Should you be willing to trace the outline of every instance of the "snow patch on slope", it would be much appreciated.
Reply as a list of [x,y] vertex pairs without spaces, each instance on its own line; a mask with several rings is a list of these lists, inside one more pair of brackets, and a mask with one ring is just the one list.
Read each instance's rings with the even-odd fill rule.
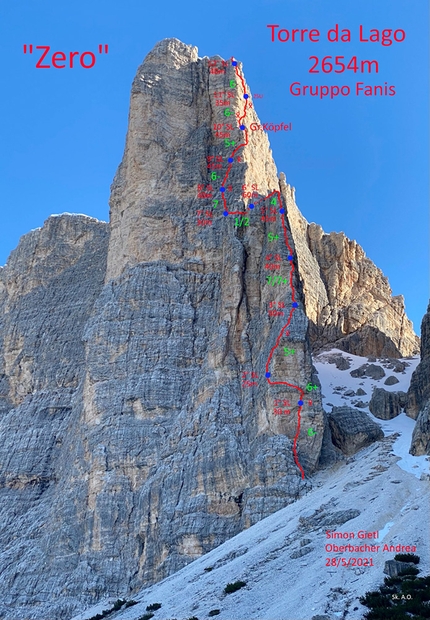
[[[388,438],[363,450],[347,462],[320,473],[313,478],[315,488],[299,500],[256,524],[166,579],[132,596],[139,604],[108,617],[113,620],[137,620],[144,614],[148,605],[158,602],[163,605],[154,615],[154,620],[178,619],[185,620],[194,616],[200,620],[206,619],[210,610],[220,609],[219,620],[311,620],[313,615],[322,614],[354,620],[361,619],[366,609],[358,601],[358,597],[382,583],[384,562],[394,557],[395,552],[382,552],[383,544],[417,545],[421,574],[428,574],[430,567],[427,526],[429,518],[429,485],[397,467],[395,455],[390,454],[392,440]],[[325,544],[363,544],[381,545],[378,553],[328,553]],[[354,558],[373,558],[373,566],[359,567],[326,566],[327,558]],[[359,515],[339,526],[318,524],[318,514],[334,518],[341,513],[352,509],[360,510]],[[223,594],[226,583],[244,580],[247,586],[232,594]],[[354,534],[356,538],[347,540],[327,539],[328,530]],[[358,530],[379,531],[378,539],[358,540]],[[84,620],[97,613],[94,608],[73,620]],[[97,606],[98,613],[110,605]],[[312,527],[312,514],[316,520]],[[305,554],[297,557],[300,550]],[[300,516],[308,519],[301,522]]]
[[[421,576],[430,573],[428,529],[430,500],[430,488],[423,474],[428,470],[429,457],[413,457],[408,453],[414,421],[403,414],[385,422],[372,416],[367,407],[361,407],[384,431],[385,438],[312,477],[313,488],[299,500],[254,525],[159,583],[124,598],[137,600],[138,604],[108,616],[109,620],[137,620],[145,614],[148,605],[158,602],[163,606],[154,613],[153,620],[207,618],[211,610],[220,609],[219,620],[310,620],[317,614],[327,614],[330,619],[361,620],[366,610],[357,599],[366,592],[376,588],[383,582],[385,561],[393,558],[396,552],[384,551],[384,545],[414,545],[421,560],[419,567]],[[383,382],[365,377],[352,378],[350,372],[367,362],[368,359],[332,350],[351,360],[351,368],[342,371],[327,360],[328,352],[314,359],[319,373],[325,409],[330,410],[328,403],[353,406],[358,396],[345,396],[345,390],[362,388],[367,394],[358,397],[368,402],[375,385],[391,391],[407,390],[411,375],[418,362],[418,358],[402,360],[408,364],[403,373],[391,373],[398,377],[399,383],[387,387]],[[326,549],[327,544],[348,545],[379,545],[379,552],[331,552]],[[340,561],[355,558],[372,558],[372,566],[327,566],[327,559]],[[85,620],[109,607],[119,595],[114,596],[72,620]],[[247,582],[245,587],[232,594],[224,594],[225,584],[239,580]],[[345,539],[328,538],[327,532],[345,533]],[[374,538],[358,539],[358,531],[371,532]]]
[[[386,436],[396,433],[400,434],[393,447],[394,454],[400,458],[398,466],[419,478],[429,472],[428,456],[411,456],[409,452],[415,422],[404,413],[390,420],[380,420],[371,414],[368,406],[374,387],[381,387],[388,392],[407,391],[410,384],[411,377],[419,362],[419,356],[397,360],[407,365],[403,372],[396,372],[386,367],[389,365],[385,359],[370,362],[385,369],[386,374],[382,379],[376,380],[365,376],[356,378],[352,377],[350,372],[369,362],[367,358],[345,353],[336,348],[316,356],[314,364],[318,372],[320,380],[324,407],[327,411],[331,411],[331,406],[357,406],[353,404],[359,399],[368,405],[359,408],[367,413],[373,421],[379,425]],[[328,363],[336,356],[341,356],[350,362],[350,368],[346,370],[339,370],[334,363]],[[348,396],[344,393],[352,389],[355,393],[360,388],[367,394],[360,396]],[[384,382],[388,376],[395,376],[399,382],[393,385],[386,385]]]

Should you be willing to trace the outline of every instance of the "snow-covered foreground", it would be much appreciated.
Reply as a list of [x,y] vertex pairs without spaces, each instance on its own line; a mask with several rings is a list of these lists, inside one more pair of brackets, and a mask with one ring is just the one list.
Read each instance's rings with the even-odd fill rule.
[[[384,561],[393,558],[396,552],[383,550],[384,545],[414,545],[420,558],[421,575],[429,573],[430,565],[428,528],[430,491],[428,481],[419,477],[428,463],[428,457],[411,457],[408,452],[413,421],[401,414],[398,418],[385,422],[372,418],[383,426],[385,438],[329,469],[320,472],[312,478],[313,489],[299,500],[258,523],[161,582],[133,595],[138,604],[108,616],[109,620],[137,620],[145,614],[147,605],[161,603],[161,608],[154,612],[153,620],[197,618],[201,620],[208,618],[210,610],[220,610],[219,620],[311,620],[316,614],[326,614],[332,620],[336,618],[360,619],[366,610],[358,601],[358,597],[383,582]],[[404,375],[399,374],[400,384],[385,386],[382,381],[350,377],[350,371],[366,362],[365,358],[343,354],[352,360],[350,369],[341,371],[321,358],[316,360],[327,410],[329,402],[335,405],[350,404],[350,399],[334,388],[356,389],[360,386],[367,394],[363,399],[370,400],[372,386],[377,385],[390,390],[406,390],[417,360],[407,360],[410,365]],[[326,544],[377,546],[378,550],[331,552],[326,549]],[[73,620],[84,620],[112,606],[114,597],[78,616]],[[369,566],[330,566],[333,558],[345,563],[353,558],[367,558]],[[239,580],[246,582],[245,587],[231,594],[224,594],[225,584]],[[358,539],[358,531],[368,532],[376,538]],[[345,534],[342,538],[333,539],[326,536],[329,531]],[[401,433],[397,441],[392,433]]]
[[[338,406],[346,405],[351,406],[359,399],[364,403],[369,403],[374,387],[381,387],[387,391],[392,392],[400,391],[407,392],[412,374],[419,362],[419,356],[398,361],[408,364],[403,373],[395,372],[387,367],[387,364],[378,360],[374,363],[383,367],[387,375],[378,381],[367,377],[354,378],[349,373],[367,362],[367,358],[345,353],[337,349],[333,349],[320,355],[313,361],[320,378],[323,400],[323,405],[326,411],[331,411],[331,405]],[[379,424],[386,436],[396,433],[401,434],[393,446],[394,453],[401,458],[398,464],[401,468],[412,473],[419,478],[429,471],[429,462],[427,456],[414,457],[409,454],[412,434],[416,422],[403,413],[391,420],[386,421],[373,417],[368,406],[359,408],[368,414],[372,420]],[[327,361],[334,354],[340,354],[350,362],[350,368],[346,370],[338,370],[334,364]],[[350,390],[356,391],[361,388],[366,394],[359,397],[345,395]],[[384,381],[389,376],[395,376],[399,382],[393,385],[385,385]]]

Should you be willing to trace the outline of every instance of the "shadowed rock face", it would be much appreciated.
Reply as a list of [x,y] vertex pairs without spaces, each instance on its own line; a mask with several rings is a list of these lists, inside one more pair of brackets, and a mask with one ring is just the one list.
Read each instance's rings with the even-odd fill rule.
[[[227,91],[236,75],[229,64],[224,73],[210,74],[208,58],[199,58],[195,48],[171,38],[156,45],[139,69],[133,83],[125,153],[112,185],[110,225],[86,217],[65,215],[48,219],[43,228],[25,236],[0,273],[0,399],[2,444],[0,448],[0,506],[3,527],[0,534],[0,612],[6,620],[64,619],[107,594],[121,596],[163,578],[260,519],[300,497],[310,487],[310,476],[316,469],[340,458],[333,445],[319,390],[312,394],[312,406],[303,406],[296,454],[307,476],[302,479],[291,450],[297,430],[297,390],[282,384],[270,386],[265,379],[265,364],[286,319],[274,319],[267,314],[270,301],[283,299],[288,312],[293,300],[288,286],[279,294],[266,284],[265,258],[274,248],[268,245],[268,232],[282,232],[257,216],[247,228],[234,227],[234,219],[214,216],[212,226],[197,227],[198,185],[208,183],[207,157],[226,153],[222,143],[214,136],[213,125],[224,121],[223,109],[214,106],[213,92]],[[258,200],[279,189],[286,209],[286,230],[294,255],[293,283],[299,307],[294,311],[287,338],[281,338],[280,347],[293,346],[295,355],[275,355],[271,364],[272,377],[302,387],[318,381],[313,369],[303,291],[307,290],[310,318],[323,328],[325,342],[362,328],[363,315],[354,323],[346,309],[353,301],[347,295],[340,306],[333,291],[328,302],[328,274],[309,273],[306,261],[319,265],[309,250],[308,230],[300,231],[293,189],[278,177],[265,132],[249,132],[249,143],[230,174],[229,210],[243,210],[242,185],[257,185]],[[290,415],[274,416],[275,402],[290,400]],[[236,112],[244,103],[240,84],[229,106]],[[398,349],[407,338],[393,327],[393,341]],[[277,246],[283,265],[288,265],[286,245]],[[248,110],[247,123],[259,122],[254,109]],[[256,386],[247,387],[245,380],[254,372]],[[235,128],[232,137],[238,142],[242,134]],[[319,301],[330,304],[323,313]],[[311,438],[306,431],[311,425],[315,432]],[[386,323],[374,321],[383,332]]]
[[24,399],[41,390],[66,388],[72,389],[77,387],[85,364],[85,355],[82,337],[84,326],[101,288],[105,274],[108,236],[108,224],[84,216],[64,215],[49,218],[42,229],[36,229],[23,237],[17,249],[11,253],[6,267],[0,269],[0,339],[2,353],[0,357],[0,406],[7,408],[21,404]]
[[410,453],[416,456],[426,454],[430,454],[430,304],[423,318],[421,326],[421,360],[412,376],[410,385],[407,396],[407,405],[406,412],[409,417],[418,420],[413,432]]
[[408,392],[408,400],[406,412],[410,418],[417,419],[420,409],[430,398],[430,304],[422,320],[421,329],[420,363],[412,375],[411,382]]
[[413,433],[412,438],[410,452],[413,456],[418,456],[426,454],[430,455],[430,401],[428,401],[422,408],[419,413]]
[[346,406],[334,407],[328,417],[332,436],[333,443],[346,455],[351,455],[374,442],[382,439],[384,435],[380,427],[374,422],[369,417],[365,412]]
[[382,388],[375,387],[372,393],[372,396],[369,405],[369,409],[374,416],[383,420],[389,420],[399,415],[401,411],[405,406],[406,402],[406,393],[401,391],[393,392],[389,392]]
[[[83,216],[64,215],[49,218],[43,227],[26,234],[12,253],[6,266],[0,270],[0,405],[1,409],[0,424],[0,510],[2,521],[0,533],[1,598],[0,609],[3,618],[47,618],[68,617],[68,612],[75,607],[86,571],[80,566],[79,553],[90,516],[85,480],[78,475],[73,465],[78,459],[78,444],[83,430],[79,414],[80,403],[79,390],[85,371],[86,357],[83,339],[85,325],[103,286],[107,258],[108,224]],[[90,587],[97,588],[95,576]]]

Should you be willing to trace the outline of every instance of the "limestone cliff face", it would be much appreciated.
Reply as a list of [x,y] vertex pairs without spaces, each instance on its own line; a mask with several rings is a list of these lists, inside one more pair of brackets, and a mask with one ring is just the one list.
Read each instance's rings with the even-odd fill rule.
[[403,357],[415,354],[419,351],[419,341],[405,312],[403,296],[393,296],[387,279],[383,274],[365,254],[362,248],[354,241],[349,239],[342,233],[325,234],[320,226],[313,223],[309,224],[299,211],[292,197],[288,202],[288,211],[292,234],[296,245],[299,272],[302,279],[306,314],[310,322],[310,335],[314,351],[330,346],[334,346],[350,353],[364,356],[371,355],[379,357]]
[[[110,218],[111,232],[106,281],[119,276],[126,268],[140,263],[164,260],[202,274],[220,272],[227,267],[229,278],[237,263],[231,255],[230,240],[223,232],[233,227],[233,219],[217,221],[205,231],[197,225],[197,210],[212,207],[212,199],[198,199],[198,185],[213,185],[213,199],[220,198],[218,181],[212,182],[207,157],[222,157],[222,173],[227,170],[227,157],[234,148],[225,148],[224,139],[216,137],[215,124],[238,145],[244,135],[237,127],[236,116],[224,116],[225,107],[216,104],[227,99],[226,91],[233,96],[228,100],[230,110],[241,113],[244,106],[243,89],[230,62],[227,68],[218,63],[220,74],[210,73],[214,60],[198,58],[197,49],[173,39],[164,41],[153,49],[138,70],[132,86],[128,129],[124,156],[112,186]],[[229,179],[230,190],[226,192],[230,212],[242,208],[249,200],[242,200],[242,185],[256,186],[259,196],[263,196],[280,187],[266,132],[248,131],[248,147],[237,151],[241,161],[235,161]],[[252,244],[251,261],[257,262],[265,248],[262,243],[262,228],[256,238],[248,228],[247,244]],[[247,109],[246,125],[259,121],[253,109]],[[228,123],[234,126],[234,131],[225,132]],[[237,87],[230,88],[230,80],[237,82]],[[213,93],[225,93],[216,98]]]
[[49,218],[42,229],[35,230],[24,236],[16,250],[12,252],[6,267],[0,270],[1,336],[2,340],[0,402],[6,408],[19,405],[28,397],[41,390],[60,389],[73,389],[77,387],[85,360],[84,346],[82,340],[83,328],[96,298],[100,292],[106,268],[106,255],[108,236],[108,225],[85,216],[63,215]]
[[[282,203],[272,204],[266,196],[280,189],[266,134],[248,131],[248,144],[240,149],[225,186],[228,212],[243,211],[250,202],[244,188],[249,189],[257,209],[249,215],[249,226],[235,226],[234,214],[224,218],[221,205],[213,209],[211,225],[199,226],[197,211],[211,209],[228,166],[224,138],[217,137],[213,126],[226,123],[225,107],[215,103],[230,94],[228,104],[232,115],[229,139],[240,145],[245,133],[239,129],[236,115],[245,109],[242,67],[198,57],[196,49],[171,39],[158,44],[140,67],[133,85],[126,150],[112,187],[110,236],[104,223],[73,216],[50,218],[42,229],[25,236],[1,274],[1,357],[2,437],[7,437],[0,448],[0,504],[2,512],[0,610],[4,618],[62,619],[107,594],[122,595],[168,575],[251,524],[301,496],[310,486],[310,477],[317,467],[336,458],[312,365],[301,286],[297,273],[287,215],[281,218]],[[277,265],[284,280],[276,286],[268,284],[269,265]],[[214,183],[208,161],[220,162],[218,180]],[[245,123],[259,122],[253,108],[249,106]],[[213,197],[199,198],[213,184]],[[311,395],[305,390],[308,383],[315,386]],[[281,331],[291,315],[288,331]],[[270,366],[271,382],[264,377]]]
[[[359,273],[363,288],[377,276],[364,274],[367,264],[353,243],[334,236],[334,251],[318,231],[312,236],[295,206],[293,188],[278,180],[266,133],[245,131],[257,119],[240,64],[198,57],[196,49],[171,38],[156,45],[137,72],[132,89],[128,132],[123,160],[112,185],[110,225],[83,216],[49,217],[43,228],[25,236],[0,273],[0,427],[3,440],[0,450],[0,614],[3,619],[61,620],[106,595],[123,596],[164,577],[260,519],[300,497],[310,486],[313,471],[337,459],[312,362],[305,303],[316,343],[364,332],[366,320],[353,304],[372,298],[358,286],[337,300],[343,268],[347,284]],[[399,351],[408,341],[396,322],[391,333],[382,320],[384,337]],[[379,330],[376,316],[388,299],[387,284],[379,309],[374,305],[372,326]],[[282,276],[275,284],[267,282],[271,274]],[[356,257],[353,269],[347,256],[354,250]],[[219,189],[225,180],[225,206]],[[231,147],[238,147],[230,167]]]
[[406,412],[408,416],[417,420],[415,428],[413,433],[410,452],[414,455],[430,454],[430,304],[423,318],[421,326],[421,347],[420,351],[421,361],[412,376],[410,387],[408,391]]
[[[88,474],[93,491],[94,527],[86,552],[106,557],[106,547],[127,535],[127,549],[114,554],[119,574],[127,570],[132,587],[161,578],[303,493],[309,483],[295,464],[292,447],[297,432],[300,461],[308,477],[318,465],[326,425],[318,391],[303,411],[298,429],[298,391],[282,384],[270,386],[265,377],[267,360],[292,307],[291,288],[267,286],[266,255],[278,252],[284,275],[289,275],[288,251],[282,239],[280,220],[268,222],[256,212],[248,227],[235,227],[234,216],[223,217],[219,188],[228,166],[224,140],[217,137],[213,126],[226,124],[225,107],[218,107],[215,100],[233,95],[228,101],[234,119],[229,138],[239,145],[244,135],[237,125],[236,114],[243,111],[245,86],[230,63],[198,58],[196,49],[168,39],[155,47],[138,71],[133,84],[125,153],[112,187],[110,220],[111,224],[106,283],[86,331],[87,368],[83,388],[82,414],[89,443],[103,443],[102,458],[89,449]],[[266,134],[248,132],[248,145],[240,151],[226,183],[226,198],[229,212],[243,210],[250,201],[242,197],[243,186],[255,187],[254,203],[266,204],[265,195],[280,189]],[[271,370],[275,378],[303,387],[314,379],[301,293],[297,290],[299,308],[294,313],[288,332],[280,344],[294,347],[294,355],[275,354]],[[126,488],[130,498],[122,508],[128,527],[114,517],[118,500],[113,490]],[[213,224],[199,227],[197,211],[210,208],[217,197],[221,205],[212,211]],[[219,179],[212,181],[207,159],[221,160]],[[285,303],[284,316],[269,317],[270,303]],[[277,402],[289,401],[287,416],[274,415]],[[210,198],[198,198],[202,186],[213,188]],[[268,232],[278,232],[281,240],[269,246]],[[247,110],[246,125],[258,121],[253,109]],[[306,433],[311,425],[318,432],[313,438]],[[215,61],[220,73],[210,73]]]
[[[63,215],[49,218],[42,229],[35,230],[24,236],[5,267],[0,270],[0,379],[0,507],[2,526],[0,530],[1,589],[0,616],[9,619],[69,617],[68,612],[74,609],[81,590],[85,571],[79,568],[78,552],[89,515],[85,506],[86,481],[74,478],[73,467],[81,425],[77,414],[78,386],[82,381],[85,365],[84,328],[102,288],[106,269],[108,224],[83,216]],[[90,589],[97,587],[90,581]]]

